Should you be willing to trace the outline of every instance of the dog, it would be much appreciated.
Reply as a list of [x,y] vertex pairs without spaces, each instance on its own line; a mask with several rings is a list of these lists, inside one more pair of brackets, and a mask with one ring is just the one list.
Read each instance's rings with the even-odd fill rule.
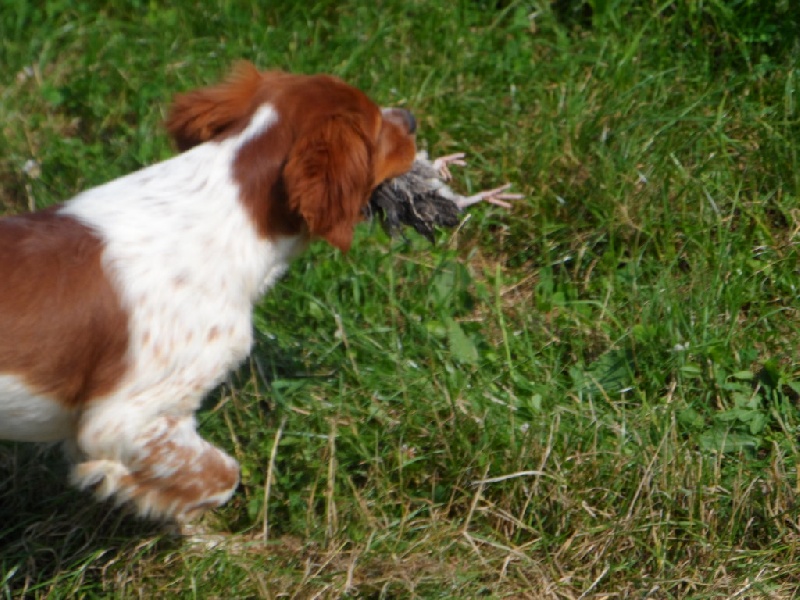
[[235,459],[197,435],[195,414],[204,396],[248,355],[252,341],[252,307],[313,239],[322,239],[345,253],[350,248],[355,227],[376,185],[407,172],[414,162],[416,122],[409,110],[379,107],[362,92],[332,76],[261,71],[243,62],[221,84],[178,95],[165,124],[180,153],[172,158],[81,193],[62,204],[35,213],[0,218],[0,439],[30,442],[65,442],[74,457],[70,481],[79,488],[92,489],[97,497],[131,505],[139,515],[155,519],[183,519],[227,502],[239,484],[239,467]]

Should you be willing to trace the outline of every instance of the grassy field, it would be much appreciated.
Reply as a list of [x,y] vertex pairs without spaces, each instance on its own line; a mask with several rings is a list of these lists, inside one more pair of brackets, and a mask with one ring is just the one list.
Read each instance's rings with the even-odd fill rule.
[[258,308],[254,356],[212,399],[201,416],[201,432],[238,458],[244,481],[234,499],[202,524],[215,535],[191,542],[68,489],[59,452],[24,445],[0,444],[0,597],[9,598],[718,598],[800,598],[800,256],[800,8],[794,0],[401,1],[247,2],[99,2],[2,0],[0,16],[0,212],[52,205],[81,190],[172,155],[161,123],[173,93],[215,81],[240,57],[264,67],[338,74],[384,104],[410,107],[420,121],[420,144],[435,155],[466,150],[471,163],[457,174],[456,188],[468,192],[509,181],[526,196],[510,211],[478,205],[458,232],[442,232],[434,246],[416,236],[390,241],[377,226],[364,225],[347,257],[317,243]]

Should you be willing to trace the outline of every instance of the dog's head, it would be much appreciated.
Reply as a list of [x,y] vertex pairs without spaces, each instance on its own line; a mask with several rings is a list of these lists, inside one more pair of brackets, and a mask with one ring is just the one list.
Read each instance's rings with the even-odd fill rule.
[[304,230],[313,237],[321,237],[344,252],[351,246],[354,226],[362,219],[362,211],[375,187],[383,181],[407,172],[414,162],[416,121],[409,111],[393,108],[381,109],[362,92],[338,79],[327,75],[297,75],[274,71],[260,72],[248,62],[237,66],[229,78],[221,84],[180,95],[174,101],[166,126],[181,152],[207,142],[221,143],[234,138],[238,146],[232,166],[232,176],[239,186],[242,200],[263,236],[290,235]]

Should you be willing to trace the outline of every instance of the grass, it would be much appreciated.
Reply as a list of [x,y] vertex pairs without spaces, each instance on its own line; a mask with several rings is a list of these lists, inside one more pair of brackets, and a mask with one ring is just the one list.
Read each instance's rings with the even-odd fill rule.
[[58,453],[22,445],[0,445],[0,593],[7,598],[137,597],[602,598],[796,598],[800,587],[800,407],[799,278],[800,14],[792,1],[719,1],[396,2],[238,3],[91,3],[6,1],[0,14],[0,211],[11,213],[47,205],[172,154],[161,124],[172,93],[216,80],[236,58],[303,72],[327,71],[342,76],[384,104],[409,106],[420,121],[420,143],[436,155],[467,149],[471,159],[456,185],[469,191],[511,180],[527,197],[510,212],[478,206],[458,233],[442,233],[433,248],[422,239],[389,240],[375,227],[363,226],[348,257],[317,244],[258,307],[252,360],[215,393],[201,416],[201,431],[241,461],[244,481],[234,500],[205,520],[216,544],[189,543],[68,489]]

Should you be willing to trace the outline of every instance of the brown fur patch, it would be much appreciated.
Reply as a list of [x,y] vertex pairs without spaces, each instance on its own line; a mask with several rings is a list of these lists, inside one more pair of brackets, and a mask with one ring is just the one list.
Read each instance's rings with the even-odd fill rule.
[[118,295],[105,275],[101,262],[103,243],[90,229],[70,217],[60,215],[52,209],[37,213],[0,219],[0,355],[0,373],[19,376],[38,393],[51,396],[68,407],[76,406],[112,391],[124,374],[128,344],[128,320]]

